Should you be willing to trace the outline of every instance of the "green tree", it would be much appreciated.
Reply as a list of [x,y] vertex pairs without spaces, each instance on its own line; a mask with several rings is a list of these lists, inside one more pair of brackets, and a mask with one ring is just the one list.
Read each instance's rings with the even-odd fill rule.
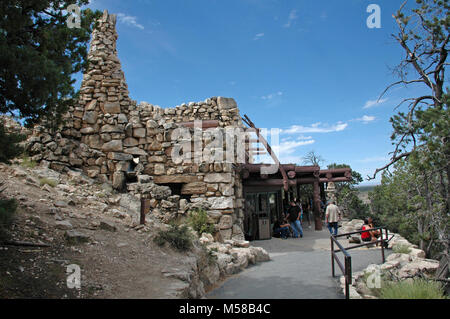
[[381,221],[385,225],[391,230],[399,233],[413,243],[417,245],[426,252],[427,256],[439,258],[442,252],[446,253],[449,238],[448,226],[450,222],[450,216],[443,209],[445,201],[441,193],[434,190],[439,189],[440,177],[431,173],[432,171],[423,167],[420,152],[415,152],[406,160],[400,160],[394,166],[394,173],[384,172],[382,178],[382,184],[378,186],[369,194],[373,211]]
[[[450,92],[448,86],[444,88],[448,54],[450,18],[448,0],[416,0],[416,6],[405,13],[406,1],[394,15],[399,33],[392,35],[404,51],[405,56],[395,70],[399,80],[387,87],[380,97],[384,96],[390,89],[399,85],[419,85],[426,89],[426,94],[406,98],[396,108],[400,111],[391,118],[393,133],[391,137],[394,146],[391,161],[383,167],[376,170],[371,178],[375,178],[378,173],[383,172],[382,185],[372,193],[372,204],[374,208],[400,230],[402,230],[407,238],[416,237],[416,241],[429,256],[443,254],[449,262],[449,237],[448,232],[450,204],[450,191],[449,187],[450,173],[450,113],[449,108]],[[387,171],[391,166],[395,169],[392,174]]]
[[70,13],[66,11],[69,5],[75,4],[80,7],[87,4],[89,0],[2,0],[0,7],[0,114],[11,114],[25,120],[28,125],[36,123],[44,116],[54,122],[58,122],[68,106],[73,105],[78,93],[73,88],[74,80],[73,75],[86,69],[87,64],[86,60],[88,42],[96,19],[100,16],[100,12],[87,9],[81,10],[80,20],[80,28],[69,28],[67,24]]
[[18,156],[23,152],[23,148],[17,145],[26,138],[22,135],[11,132],[7,132],[3,124],[3,122],[0,118],[0,162],[5,163],[9,163],[9,160]]

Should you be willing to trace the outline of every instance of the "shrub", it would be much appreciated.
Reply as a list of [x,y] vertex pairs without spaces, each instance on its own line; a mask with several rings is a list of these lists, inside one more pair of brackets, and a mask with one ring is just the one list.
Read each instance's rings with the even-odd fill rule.
[[192,228],[200,234],[205,233],[213,234],[215,230],[214,226],[215,225],[210,222],[206,211],[202,209],[198,209],[194,210],[189,213],[188,221]]
[[218,249],[216,248],[209,249],[205,246],[207,245],[202,245],[201,248],[206,257],[208,265],[212,265],[217,262],[218,257],[217,257],[216,253],[218,252]]
[[34,161],[29,158],[29,156],[25,155],[22,156],[22,161],[20,165],[26,168],[30,168],[32,169],[36,167],[37,166],[37,162]]
[[57,181],[51,179],[45,178],[41,178],[40,180],[39,178],[40,184],[41,186],[48,185],[52,187],[56,187],[58,183]]
[[411,252],[411,248],[410,250],[409,246],[405,245],[396,245],[395,247],[394,245],[393,251],[396,253],[409,254]]
[[189,229],[187,225],[181,225],[181,226],[173,224],[168,231],[160,231],[156,237],[154,238],[154,242],[160,246],[166,245],[164,244],[168,242],[171,246],[180,251],[184,251],[189,250],[192,246],[192,240],[191,235]]
[[438,282],[432,281],[428,281],[424,279],[417,279],[410,281],[411,280],[406,280],[398,282],[391,282],[382,287],[380,293],[380,298],[383,299],[445,299],[444,290],[443,286]]
[[16,200],[12,199],[0,199],[0,240],[2,240],[6,238],[6,232],[7,230],[11,225],[14,219],[14,215],[18,206]]

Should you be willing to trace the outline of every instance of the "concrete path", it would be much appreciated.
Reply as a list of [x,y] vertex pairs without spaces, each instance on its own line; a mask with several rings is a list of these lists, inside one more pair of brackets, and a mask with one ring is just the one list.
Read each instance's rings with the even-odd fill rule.
[[[339,282],[340,270],[336,263],[336,278],[331,277],[331,261],[329,232],[326,228],[322,231],[311,230],[306,227],[303,239],[290,239],[284,240],[275,238],[265,241],[253,241],[251,245],[262,247],[268,251],[271,257],[271,261],[255,265],[228,279],[218,288],[210,292],[206,298],[213,299],[339,299],[345,298],[341,291]],[[363,270],[370,264],[382,264],[381,248],[369,248],[364,247],[349,251],[352,258],[352,268],[354,272]],[[349,244],[346,239],[340,241],[346,248]],[[390,254],[385,249],[386,257]]]

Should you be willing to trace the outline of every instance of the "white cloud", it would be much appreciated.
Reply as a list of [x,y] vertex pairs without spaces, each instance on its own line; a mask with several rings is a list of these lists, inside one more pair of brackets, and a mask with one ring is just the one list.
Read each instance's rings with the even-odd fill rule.
[[389,158],[385,156],[380,156],[376,157],[370,157],[359,160],[356,160],[356,162],[363,163],[373,163],[384,162],[388,162],[389,160]]
[[365,123],[363,124],[367,124],[377,119],[376,118],[375,116],[371,116],[365,115],[361,118],[355,119],[355,121],[359,121]]
[[254,38],[252,39],[256,41],[257,40],[262,39],[260,38],[264,37],[265,34],[263,33],[260,33],[256,34]]
[[288,20],[286,24],[283,25],[283,27],[288,28],[290,28],[294,21],[298,19],[297,11],[296,9],[292,9],[289,14]]
[[[272,144],[271,146],[274,152],[281,163],[302,163],[302,157],[298,155],[299,151],[298,148],[305,146],[314,144],[316,142],[313,139],[305,140],[306,137],[301,136],[295,140],[291,139],[283,139],[282,142],[277,145]],[[257,157],[257,162],[269,164],[273,164],[273,160],[270,155],[266,154],[265,155]]]
[[298,133],[302,134],[307,133],[324,133],[339,132],[344,130],[348,127],[348,123],[338,122],[337,124],[330,126],[319,122],[308,126],[294,125],[289,128],[290,129],[282,130],[282,133],[290,134],[294,134]]
[[363,108],[364,109],[366,109],[374,107],[382,104],[388,101],[388,99],[383,99],[379,100],[368,100],[365,104]]
[[[297,140],[310,140],[313,138],[310,136],[299,135],[301,136],[296,136]],[[287,142],[293,139],[291,138],[293,137],[285,137],[287,138],[283,138],[282,137],[281,142]]]
[[261,99],[266,100],[270,100],[278,96],[282,96],[284,94],[280,91],[277,91],[279,92],[274,93],[264,96],[261,97]]
[[136,17],[127,15],[123,13],[117,13],[118,21],[125,24],[129,26],[135,27],[140,29],[144,31],[145,27],[137,22],[137,18]]
[[271,145],[272,149],[280,156],[284,155],[288,155],[294,153],[298,147],[308,145],[314,144],[316,140],[290,140],[282,142],[278,145]]

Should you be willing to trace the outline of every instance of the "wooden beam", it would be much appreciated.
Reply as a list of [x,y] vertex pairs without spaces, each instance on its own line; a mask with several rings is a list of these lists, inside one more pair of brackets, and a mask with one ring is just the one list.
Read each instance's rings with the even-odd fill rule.
[[351,169],[349,168],[343,168],[341,169],[334,169],[320,170],[320,174],[322,175],[326,175],[327,173],[336,174],[345,174],[347,172],[351,172]]
[[[294,185],[313,184],[316,182],[320,183],[337,182],[345,182],[350,180],[344,177],[328,179],[324,178],[317,179],[312,177],[310,178],[305,178],[289,179],[289,185],[292,186]],[[261,179],[248,179],[244,180],[244,184],[249,185],[261,186],[266,185],[276,186],[275,185],[283,186],[284,180],[279,178],[275,179],[271,179],[266,176],[261,175]]]
[[[201,120],[202,129],[213,128],[219,127],[219,121],[217,120]],[[195,124],[195,121],[191,121],[189,122],[185,122],[177,123],[178,125],[189,128],[194,128]]]
[[164,175],[162,176],[154,176],[154,180],[155,184],[163,184],[182,183],[190,183],[198,181],[198,180],[197,176],[179,175]]
[[[243,181],[244,186],[284,186],[284,180],[282,179],[267,179],[265,180],[247,180]],[[288,185],[291,186],[295,186],[297,183],[297,181],[295,180],[288,180]]]
[[296,166],[295,169],[296,172],[299,173],[306,173],[320,171],[320,167],[318,166]]
[[263,144],[267,151],[274,161],[274,162],[277,166],[283,177],[283,186],[286,192],[289,188],[288,181],[288,177],[284,169],[278,159],[276,155],[273,151],[271,147],[265,139],[260,133],[260,129],[257,128],[247,115],[244,115],[243,121],[250,127],[254,129],[260,143]]

